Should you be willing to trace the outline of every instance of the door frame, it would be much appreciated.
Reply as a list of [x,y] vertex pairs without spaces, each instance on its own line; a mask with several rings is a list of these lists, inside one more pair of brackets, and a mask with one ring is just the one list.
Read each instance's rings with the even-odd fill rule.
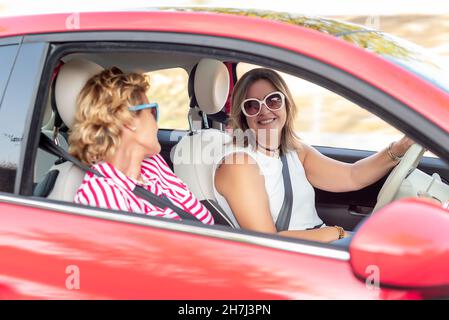
[[[428,120],[399,101],[359,79],[337,68],[303,55],[267,45],[233,39],[199,35],[153,32],[79,32],[28,36],[24,37],[24,43],[49,43],[51,50],[43,66],[38,94],[29,113],[32,125],[23,140],[20,170],[24,172],[25,164],[34,163],[37,150],[39,125],[42,121],[44,105],[49,93],[50,81],[53,71],[60,59],[67,54],[78,52],[89,53],[110,51],[119,52],[154,51],[161,52],[172,51],[198,54],[208,57],[242,61],[265,66],[300,77],[331,90],[395,125],[418,142],[432,146],[434,153],[444,155],[449,154],[449,136],[441,129],[437,127]],[[0,201],[19,203],[25,205],[74,214],[82,214],[110,219],[121,219],[168,229],[221,238],[234,241],[249,242],[268,247],[315,255],[323,250],[327,251],[325,256],[345,260],[349,260],[348,249],[338,249],[331,245],[314,243],[297,239],[281,239],[277,236],[241,230],[221,230],[219,226],[208,227],[200,226],[192,226],[185,222],[179,223],[172,221],[159,221],[153,217],[140,217],[121,216],[119,212],[112,212],[99,209],[83,208],[77,205],[57,202],[46,199],[26,198],[32,195],[32,175],[20,174],[16,181],[16,196],[1,195]],[[416,129],[411,124],[417,125]]]

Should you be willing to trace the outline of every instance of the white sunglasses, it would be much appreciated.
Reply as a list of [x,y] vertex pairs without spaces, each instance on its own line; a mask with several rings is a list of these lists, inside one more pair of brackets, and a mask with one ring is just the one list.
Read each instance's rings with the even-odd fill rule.
[[276,91],[270,93],[262,100],[254,98],[245,99],[241,104],[241,109],[245,116],[249,117],[253,117],[257,116],[260,112],[262,108],[262,103],[271,111],[276,111],[280,109],[285,106],[285,96],[282,92]]

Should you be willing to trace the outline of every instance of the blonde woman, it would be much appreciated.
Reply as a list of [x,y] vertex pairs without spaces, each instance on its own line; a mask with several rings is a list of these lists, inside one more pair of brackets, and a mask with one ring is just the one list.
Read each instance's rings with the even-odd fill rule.
[[[383,150],[353,164],[336,161],[321,154],[315,149],[299,139],[292,128],[297,111],[290,92],[282,78],[274,71],[262,67],[245,73],[235,86],[232,97],[232,120],[234,130],[248,131],[252,132],[253,141],[238,148],[232,147],[217,164],[214,179],[215,195],[222,208],[243,228],[259,232],[276,233],[286,236],[322,242],[332,242],[348,236],[348,232],[337,226],[325,226],[315,210],[315,196],[313,187],[332,192],[346,192],[360,189],[377,181],[398,163],[397,159],[405,153],[413,141],[406,137],[392,144]],[[293,193],[292,215],[287,230],[277,230],[275,224],[284,199],[284,188],[282,170],[281,153],[286,156]]]
[[76,203],[179,220],[179,216],[169,208],[159,208],[132,193],[135,187],[140,186],[159,196],[168,198],[172,203],[191,214],[206,224],[214,224],[213,216],[195,197],[188,188],[172,171],[159,153],[161,148],[157,138],[158,107],[156,103],[149,103],[147,96],[150,84],[146,76],[135,73],[126,74],[114,67],[94,76],[86,83],[78,98],[78,105],[74,125],[69,137],[70,153],[102,174],[104,178],[87,173],[74,198]]

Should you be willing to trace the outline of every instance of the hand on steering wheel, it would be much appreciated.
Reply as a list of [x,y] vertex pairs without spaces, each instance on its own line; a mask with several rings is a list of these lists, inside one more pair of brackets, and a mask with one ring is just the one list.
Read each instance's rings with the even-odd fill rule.
[[425,149],[421,146],[415,143],[408,148],[408,151],[404,155],[399,163],[392,171],[389,175],[381,189],[379,193],[377,198],[377,202],[373,210],[373,214],[374,213],[381,208],[394,200],[396,195],[398,192],[402,183],[412,171],[416,168],[424,153]]

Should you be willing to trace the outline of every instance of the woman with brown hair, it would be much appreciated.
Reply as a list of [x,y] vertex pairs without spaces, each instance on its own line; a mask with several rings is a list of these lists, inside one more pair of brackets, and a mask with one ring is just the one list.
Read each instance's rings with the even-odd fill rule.
[[159,154],[161,147],[157,138],[158,104],[148,102],[149,79],[145,75],[134,73],[125,74],[115,66],[92,77],[80,92],[78,99],[74,125],[69,137],[70,153],[103,175],[102,177],[87,173],[73,200],[77,203],[180,220],[179,216],[169,208],[159,208],[136,195],[133,191],[136,186],[141,186],[156,195],[167,199],[205,224],[213,224],[214,220],[211,214],[195,197],[184,183],[174,174],[165,161]]
[[[214,192],[218,202],[230,217],[235,217],[235,222],[243,228],[259,232],[276,233],[286,236],[322,242],[330,242],[347,237],[348,233],[338,226],[325,226],[315,210],[315,196],[313,187],[332,192],[346,192],[361,189],[377,181],[399,162],[398,161],[414,141],[406,137],[392,144],[387,148],[353,164],[336,161],[321,154],[314,148],[301,141],[295,133],[293,126],[297,110],[288,87],[282,78],[274,71],[263,68],[256,68],[244,74],[235,86],[232,97],[232,121],[234,132],[239,131],[249,138],[245,143],[238,143],[227,150],[222,158],[217,162],[214,177]],[[290,177],[293,198],[291,219],[285,230],[278,230],[276,224],[284,199],[283,164],[279,156],[284,154]]]

